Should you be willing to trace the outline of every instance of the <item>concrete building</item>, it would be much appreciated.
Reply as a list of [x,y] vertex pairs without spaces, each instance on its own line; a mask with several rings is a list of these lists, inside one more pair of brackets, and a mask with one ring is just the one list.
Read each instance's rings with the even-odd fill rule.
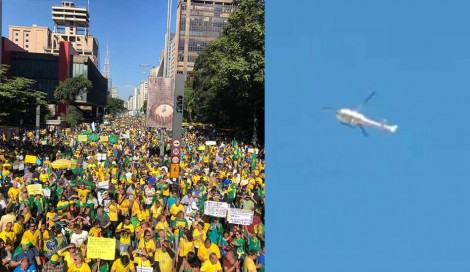
[[185,75],[186,80],[191,80],[193,76],[194,63],[201,50],[202,52],[208,43],[220,36],[224,25],[227,21],[230,14],[234,11],[235,7],[232,0],[179,0],[177,11],[175,40],[174,41],[175,47],[173,60],[172,77],[176,73]]
[[112,98],[119,98],[118,93],[117,87],[115,86],[114,85],[111,89],[111,90],[110,94]]
[[54,54],[58,54],[59,44],[62,41],[66,41],[70,42],[77,52],[81,55],[88,56],[95,65],[97,67],[99,67],[98,62],[98,51],[99,47],[97,41],[88,31],[90,19],[88,12],[86,8],[76,7],[73,2],[63,1],[61,6],[52,6],[52,17],[54,24],[54,28],[50,36],[50,47],[45,51]]
[[[142,108],[144,105],[145,100],[147,100],[148,96],[148,81],[143,81],[139,86],[139,97],[138,95],[139,102],[139,106],[137,110],[140,111],[142,110]],[[144,110],[145,112],[145,109]]]
[[46,53],[46,51],[50,46],[50,38],[51,32],[49,28],[41,26],[33,25],[31,27],[23,26],[15,26],[9,25],[9,39],[22,48],[28,52],[33,53]]

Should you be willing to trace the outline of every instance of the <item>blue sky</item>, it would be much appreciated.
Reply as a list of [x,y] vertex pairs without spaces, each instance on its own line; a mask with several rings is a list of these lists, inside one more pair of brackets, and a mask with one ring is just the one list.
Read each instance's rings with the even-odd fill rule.
[[[133,94],[133,88],[145,79],[148,75],[149,68],[141,68],[139,64],[149,64],[153,66],[158,66],[160,52],[164,47],[164,37],[166,28],[167,0],[140,0],[136,1],[120,0],[90,0],[90,34],[97,38],[100,46],[100,70],[103,71],[107,43],[109,40],[110,68],[113,84],[118,87],[118,93],[121,99],[127,100],[129,95]],[[3,0],[3,16],[2,35],[8,38],[8,25],[15,25],[30,26],[34,24],[48,27],[53,31],[53,24],[51,12],[53,5],[61,5],[61,0]],[[177,0],[173,0],[172,31],[175,27]],[[74,0],[75,5],[81,7],[87,7],[88,0]]]
[[[266,55],[267,183],[267,205],[268,271],[375,271],[468,271],[470,267],[470,166],[470,128],[467,110],[470,99],[470,22],[468,1],[383,1],[369,0],[357,1],[341,0],[319,1],[300,0],[290,4],[280,1],[267,1]],[[321,111],[322,106],[345,107],[359,105],[372,90],[378,93],[363,111],[366,115],[380,120],[386,118],[389,122],[400,126],[395,135],[369,129],[370,138],[363,137],[359,130],[339,125],[333,113]]]

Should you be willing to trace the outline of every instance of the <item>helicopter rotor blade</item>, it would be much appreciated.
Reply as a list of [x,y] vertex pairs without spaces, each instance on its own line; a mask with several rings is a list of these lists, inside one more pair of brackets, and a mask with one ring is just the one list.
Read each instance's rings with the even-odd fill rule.
[[373,98],[373,97],[376,93],[374,90],[365,100],[363,104],[361,105],[365,106],[368,102],[369,100]]
[[324,107],[322,108],[323,110],[336,111],[336,109],[332,107]]
[[358,126],[361,130],[363,134],[363,135],[367,137],[368,135],[368,134],[363,126],[359,124]]

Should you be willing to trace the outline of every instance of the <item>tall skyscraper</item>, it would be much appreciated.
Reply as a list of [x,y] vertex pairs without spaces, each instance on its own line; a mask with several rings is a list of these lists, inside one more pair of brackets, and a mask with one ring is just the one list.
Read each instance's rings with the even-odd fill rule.
[[232,0],[179,0],[178,5],[176,22],[175,49],[173,63],[173,77],[176,73],[185,75],[186,80],[192,80],[193,74],[194,62],[199,54],[206,46],[209,42],[219,37],[222,31],[224,25],[227,21],[230,14],[234,11],[235,7]]
[[108,91],[111,91],[113,87],[112,84],[112,80],[110,70],[109,55],[108,46],[107,44],[106,53],[106,54],[104,62],[103,76],[108,79]]

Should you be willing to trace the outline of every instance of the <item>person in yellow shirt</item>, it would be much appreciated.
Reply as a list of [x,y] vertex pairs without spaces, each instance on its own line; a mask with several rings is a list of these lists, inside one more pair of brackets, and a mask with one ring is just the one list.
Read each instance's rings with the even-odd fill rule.
[[116,228],[118,224],[118,207],[115,199],[113,198],[112,197],[111,202],[108,207],[108,214],[111,224],[113,228]]
[[160,214],[157,219],[158,221],[157,226],[156,224],[155,230],[167,230],[169,229],[169,225],[167,221],[166,222],[166,217],[164,214]]
[[79,188],[76,189],[78,195],[81,202],[86,203],[87,197],[90,192],[90,189],[86,188],[84,183],[80,183]]
[[36,228],[36,224],[34,223],[30,223],[29,228],[27,231],[25,231],[22,237],[22,240],[26,239],[28,240],[32,243],[34,247],[39,248],[41,237],[41,232],[37,229]]
[[193,237],[191,231],[187,230],[183,232],[183,237],[179,239],[178,254],[178,258],[176,270],[179,271],[180,268],[184,260],[190,251],[191,252],[195,252]]
[[201,247],[199,247],[197,255],[201,262],[203,262],[209,259],[209,257],[211,254],[215,254],[219,260],[221,257],[220,250],[218,246],[214,243],[212,243],[210,239],[207,238],[205,241],[203,246]]
[[135,267],[133,263],[130,259],[128,254],[127,252],[123,254],[121,254],[121,257],[113,262],[113,264],[111,268],[111,272],[128,272],[126,271],[132,272],[136,272]]
[[122,221],[118,226],[115,231],[116,234],[120,234],[120,254],[122,254],[127,251],[127,249],[131,244],[131,237],[134,236],[134,226],[131,224],[130,217],[126,216],[123,223]]
[[17,220],[15,222],[13,226],[13,230],[15,233],[16,237],[15,241],[19,241],[19,240],[22,236],[24,232],[24,226],[23,224],[24,220],[24,216],[20,214],[20,215],[17,216]]
[[158,221],[158,219],[157,221],[158,216],[162,214],[162,206],[160,202],[158,201],[154,201],[154,203],[153,203],[150,211],[152,216],[153,227],[154,225],[155,227]]
[[254,261],[257,257],[257,252],[254,250],[253,250],[249,252],[249,254],[244,258],[243,272],[256,272],[258,267],[259,269],[261,266],[260,264],[256,265]]
[[84,262],[83,257],[79,254],[75,254],[73,257],[74,262],[69,266],[67,271],[70,272],[91,272],[91,270],[88,264]]
[[160,269],[161,272],[172,272],[173,270],[173,260],[175,256],[175,254],[172,250],[171,248],[168,240],[164,240],[160,248],[159,246],[159,242],[157,242],[157,249],[154,256],[154,261],[155,261],[154,265],[158,265]]
[[211,253],[208,259],[205,261],[203,263],[200,270],[202,272],[222,272],[222,267],[216,254],[212,253]]
[[177,199],[175,204],[173,204],[170,210],[171,216],[171,221],[174,221],[176,218],[179,212],[185,212],[184,205],[183,206],[180,202],[180,199]]
[[18,187],[19,183],[17,182],[13,182],[13,187],[11,187],[8,191],[8,197],[12,203],[13,204],[19,203],[18,202],[18,196],[20,192],[20,188],[19,190]]
[[204,223],[202,222],[198,222],[195,229],[194,228],[193,235],[194,243],[196,254],[198,253],[199,248],[204,247],[204,242],[202,242],[206,240],[206,234],[203,230],[204,226]]
[[14,244],[16,240],[16,235],[14,231],[12,230],[13,224],[10,222],[9,221],[6,225],[6,226],[5,230],[1,231],[0,234],[0,238],[2,238],[5,244],[5,247],[10,250],[14,248]]
[[89,231],[88,236],[91,237],[101,237],[101,231],[102,231],[100,223],[98,220],[95,220],[93,223],[92,227]]
[[142,267],[152,267],[149,257],[146,251],[141,249],[135,249],[133,253],[134,257],[133,262],[135,266]]
[[146,251],[149,255],[153,255],[154,254],[156,250],[156,246],[151,230],[148,229],[144,231],[144,237],[143,237],[139,240],[138,249],[141,249]]
[[64,258],[64,260],[68,267],[70,267],[73,265],[74,261],[73,257],[77,254],[76,248],[75,244],[71,243],[71,244],[61,249],[57,252],[58,255]]
[[43,183],[46,183],[48,181],[49,177],[49,176],[45,170],[43,170],[45,169],[41,170],[41,172],[39,176],[39,180]]

